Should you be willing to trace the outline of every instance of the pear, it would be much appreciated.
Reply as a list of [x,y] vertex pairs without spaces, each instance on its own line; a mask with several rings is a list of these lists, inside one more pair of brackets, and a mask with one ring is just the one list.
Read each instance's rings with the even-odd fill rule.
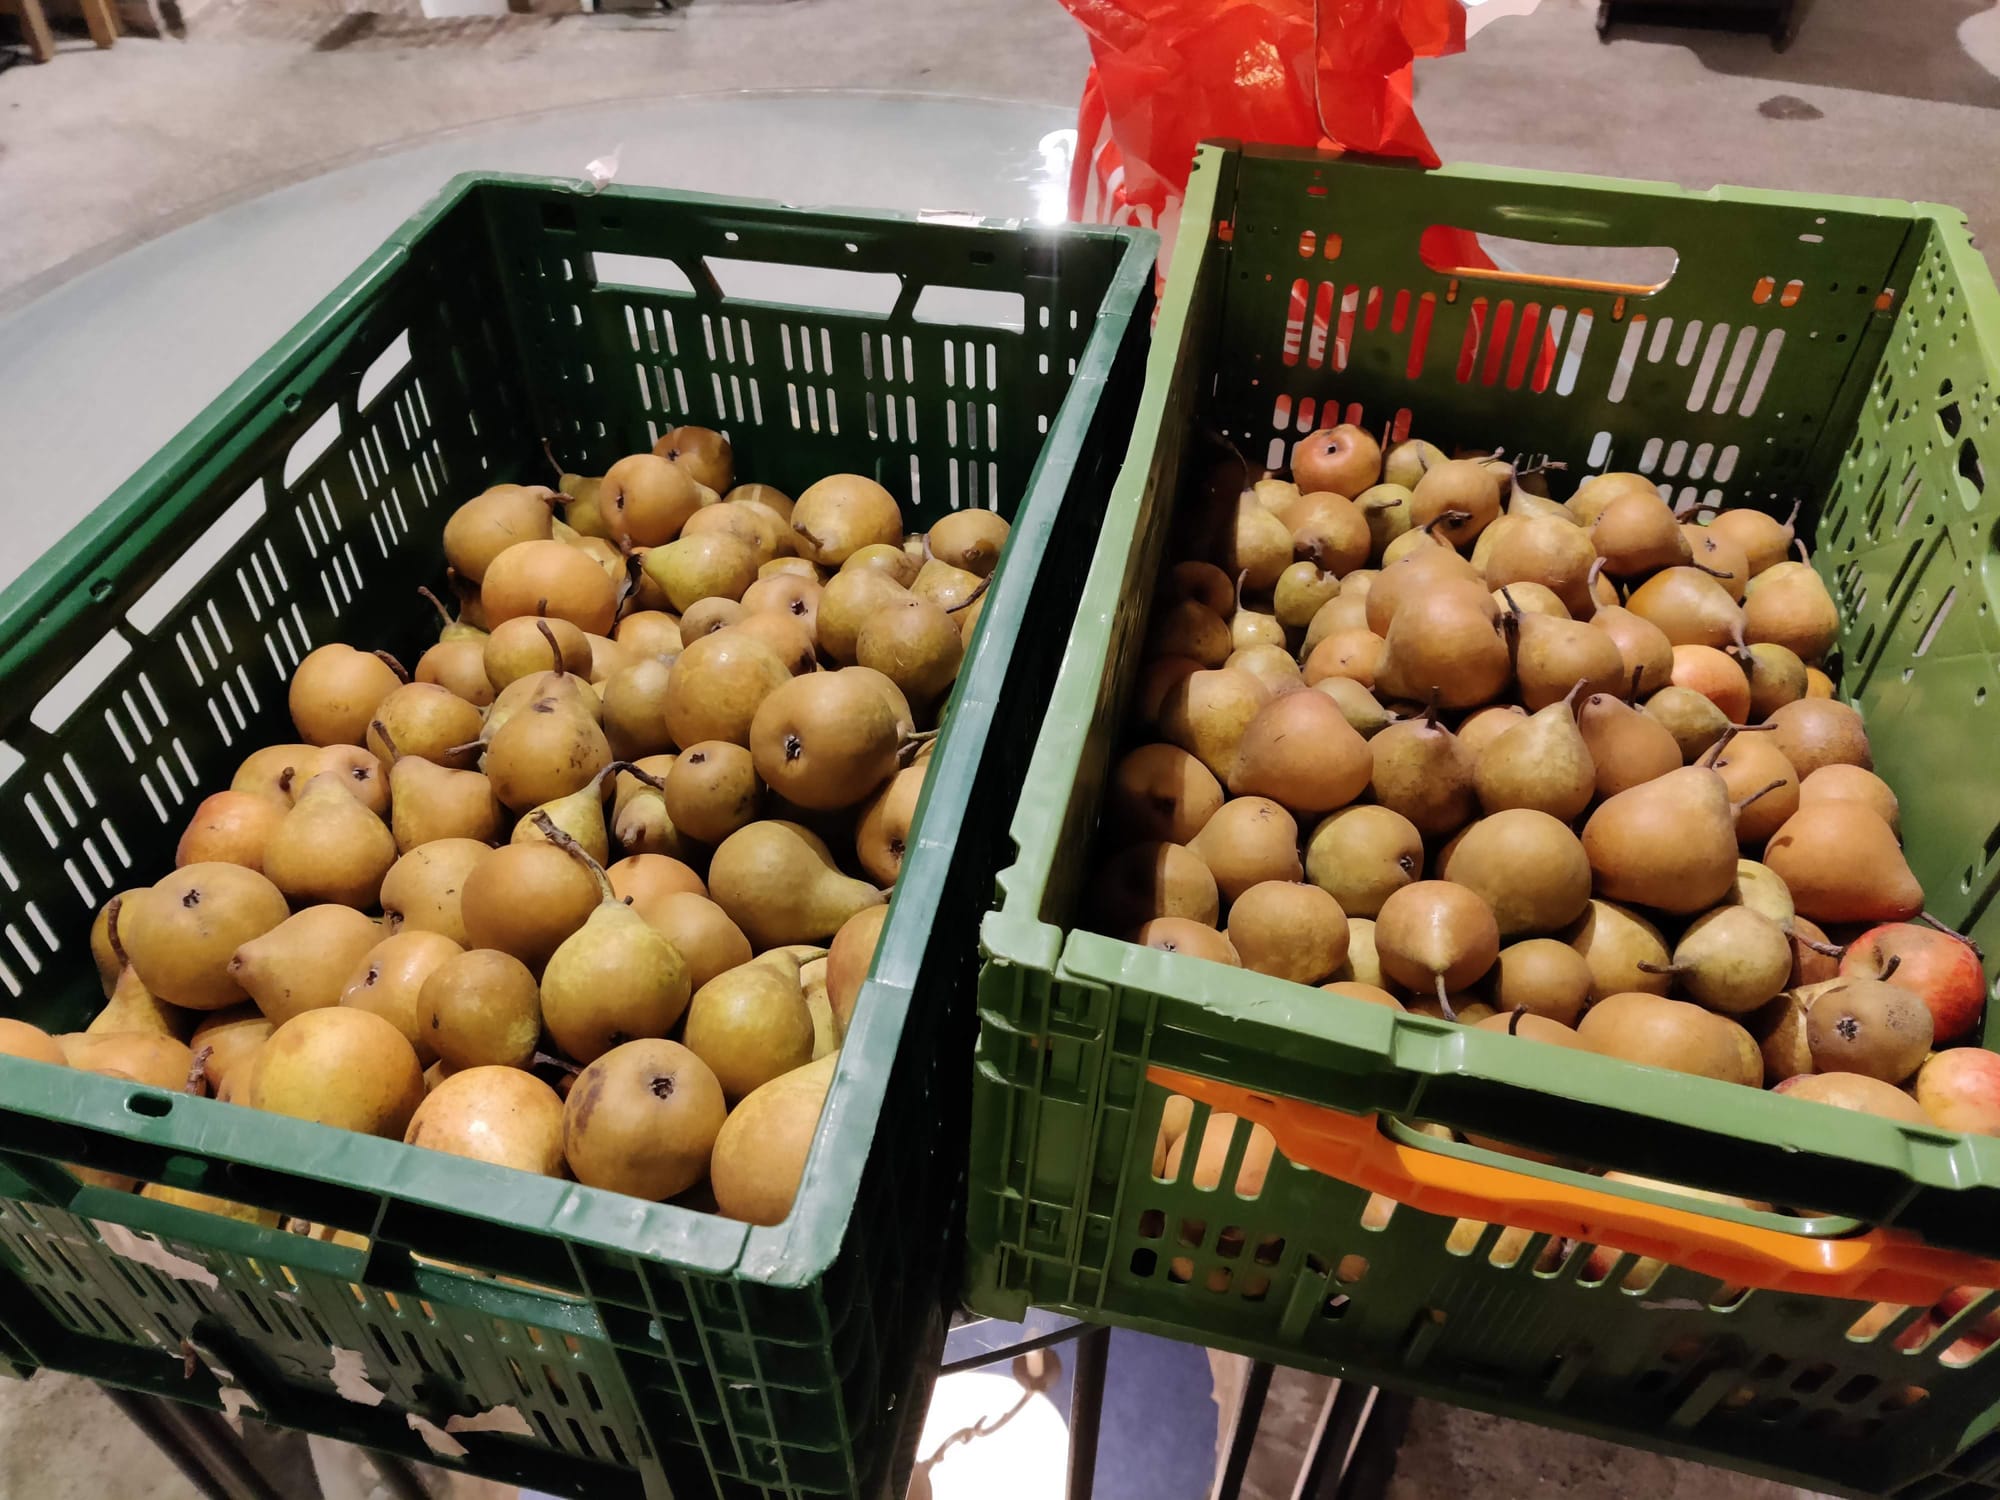
[[1481,532],[1470,553],[1470,561],[1483,578],[1494,549],[1499,543],[1524,525],[1526,518],[1503,514]]
[[482,737],[488,744],[509,720],[542,700],[549,700],[553,705],[585,715],[601,723],[603,702],[595,689],[582,678],[564,673],[549,672],[518,680],[498,693],[486,714]]
[[1446,881],[1419,881],[1389,895],[1376,919],[1375,940],[1383,969],[1393,981],[1424,996],[1434,992],[1447,1015],[1453,1014],[1448,992],[1467,988],[1483,977],[1497,959],[1500,938],[1493,914],[1483,899],[1468,888]]
[[110,997],[129,962],[118,937],[117,923],[125,898],[133,894],[131,889],[115,894],[101,907],[93,920],[88,937],[88,944],[106,999]]
[[840,567],[856,551],[872,544],[899,545],[905,533],[900,510],[890,492],[872,480],[856,474],[835,474],[817,481],[798,496],[791,511],[791,524],[803,555],[824,566]]
[[487,778],[481,772],[452,769],[426,758],[403,755],[379,720],[370,733],[379,732],[392,761],[388,775],[391,800],[391,830],[397,849],[405,854],[435,841],[490,841],[498,832],[503,811]]
[[1371,691],[1357,682],[1344,678],[1328,678],[1314,685],[1314,689],[1334,701],[1351,727],[1365,739],[1370,739],[1393,721],[1393,716],[1384,708]]
[[1449,708],[1473,707],[1498,697],[1514,675],[1508,647],[1494,620],[1489,599],[1450,588],[1440,588],[1404,601],[1389,624],[1375,686],[1389,697],[1435,702]]
[[869,877],[884,888],[892,887],[900,876],[926,775],[927,765],[913,765],[897,772],[862,808],[855,826],[856,860]]
[[[1597,556],[1589,535],[1567,518],[1508,516],[1509,528],[1494,539],[1482,566],[1484,581],[1490,590],[1518,583],[1533,583],[1549,589],[1573,617],[1586,617],[1591,611],[1590,575]],[[1479,540],[1484,544],[1500,527],[1496,521]]]
[[[1341,577],[1365,566],[1375,543],[1368,517],[1352,499],[1331,491],[1308,492],[1280,517],[1291,532],[1294,554],[1328,573]],[[1269,585],[1274,589],[1282,574]]]
[[152,993],[129,966],[122,970],[105,1007],[93,1018],[85,1029],[89,1035],[111,1035],[127,1033],[144,1033],[185,1041],[195,1025],[194,1014],[168,1004]]
[[823,586],[816,615],[816,634],[821,651],[837,665],[855,665],[860,630],[867,619],[883,607],[910,597],[909,592],[896,578],[878,569],[848,566]]
[[401,856],[383,879],[380,895],[381,906],[391,931],[415,930],[439,933],[466,947],[469,941],[463,920],[462,892],[466,879],[489,851],[488,845],[466,837],[433,840]]
[[[566,620],[527,615],[503,622],[483,640],[482,663],[491,692],[497,693],[522,677],[553,670],[588,677],[593,658],[588,636]],[[409,714],[401,724],[388,712],[396,703],[400,689],[385,698],[375,717],[385,722],[408,753],[420,753],[410,732]],[[461,733],[454,739],[440,739],[440,745],[453,745],[473,736]],[[371,744],[380,756],[383,751]]]
[[612,753],[619,759],[634,759],[672,749],[673,741],[665,726],[664,705],[672,665],[670,660],[647,656],[613,673],[604,683],[601,696],[603,707],[602,726]]
[[1647,993],[1621,993],[1605,997],[1584,1014],[1576,1029],[1579,1037],[1591,1050],[1633,1062],[1756,1087],[1762,1083],[1764,1067],[1761,1049],[1747,1030],[1735,1021],[1692,1004]]
[[1243,795],[1226,802],[1187,846],[1208,867],[1224,901],[1232,902],[1251,886],[1265,880],[1299,880],[1303,873],[1298,851],[1298,824],[1282,805],[1265,797]]
[[1375,923],[1371,918],[1349,917],[1349,944],[1347,957],[1336,970],[1335,984],[1346,983],[1382,988],[1390,982],[1382,971],[1374,937]]
[[[1424,544],[1405,558],[1385,565],[1364,596],[1365,625],[1377,634],[1385,637],[1396,615],[1407,600],[1425,597],[1447,582],[1473,584],[1484,598],[1487,592],[1479,574],[1470,563],[1446,545],[1431,543],[1424,533],[1409,533],[1401,541],[1413,536],[1422,538]],[[1499,612],[1488,600],[1487,609],[1491,615]]]
[[1580,525],[1590,528],[1614,500],[1625,494],[1648,494],[1659,497],[1658,487],[1643,475],[1629,472],[1612,471],[1586,478],[1565,505]]
[[1273,592],[1273,612],[1281,625],[1291,630],[1306,629],[1321,608],[1340,594],[1340,575],[1325,570],[1316,562],[1304,560],[1291,564],[1281,573]]
[[1582,916],[1591,901],[1591,870],[1580,841],[1563,822],[1541,810],[1518,808],[1494,813],[1470,825],[1441,852],[1437,873],[1445,880],[1460,884],[1482,897],[1492,911],[1502,938],[1557,931]]
[[714,535],[725,536],[749,546],[759,569],[766,563],[791,553],[793,539],[788,527],[780,525],[776,518],[762,508],[735,502],[715,502],[705,504],[683,524],[679,540]]
[[1897,797],[1887,783],[1871,771],[1842,763],[1834,763],[1819,767],[1802,778],[1800,785],[1800,806],[1823,800],[1842,800],[1858,802],[1874,811],[1894,832],[1900,827],[1900,810]]
[[799,959],[779,949],[713,978],[688,1002],[684,1042],[714,1073],[731,1103],[778,1077],[810,1062],[814,1043],[813,1024],[799,976]]
[[1382,476],[1384,481],[1407,489],[1413,487],[1430,467],[1444,463],[1448,456],[1435,445],[1419,439],[1407,439],[1390,448],[1384,458]]
[[466,875],[461,892],[461,912],[469,941],[476,948],[502,950],[537,972],[566,937],[583,925],[600,900],[598,888],[587,872],[559,849],[545,842],[506,845],[490,852]]
[[1619,496],[1606,505],[1590,528],[1589,537],[1598,555],[1605,560],[1605,572],[1616,578],[1632,578],[1691,563],[1691,547],[1670,506],[1656,493],[1629,492]]
[[1330,977],[1346,958],[1349,936],[1347,920],[1334,897],[1316,886],[1282,881],[1267,881],[1251,886],[1231,906],[1227,941],[1245,968],[1300,983],[1315,984]]
[[1669,686],[1647,699],[1643,711],[1670,734],[1678,746],[1684,761],[1691,763],[1714,745],[1729,728],[1729,719],[1710,699],[1688,687]]
[[1737,845],[1734,814],[1726,784],[1718,773],[1703,767],[1685,767],[1606,799],[1590,817],[1581,836],[1600,896],[1674,913],[1695,913],[1716,905],[1726,898],[1736,877]]
[[1817,800],[1802,807],[1771,836],[1762,859],[1788,886],[1798,913],[1820,923],[1879,923],[1909,920],[1923,910],[1924,892],[1911,872],[1892,830],[1864,803],[1837,800]]
[[1322,604],[1307,624],[1299,653],[1301,659],[1308,658],[1325,637],[1340,631],[1369,629],[1366,608],[1366,592],[1344,592]]
[[487,1067],[461,1070],[440,1082],[417,1108],[405,1132],[404,1143],[551,1177],[564,1176],[562,1149],[563,1101],[553,1088],[531,1074],[511,1068]]
[[677,890],[648,903],[640,914],[675,948],[686,965],[690,992],[726,970],[750,961],[753,954],[748,940],[717,904],[701,894]]
[[1746,846],[1763,844],[1800,807],[1800,782],[1794,769],[1768,734],[1728,734],[1719,741],[1704,762],[1716,769],[1723,778],[1732,802],[1740,805],[1736,823],[1739,841]]
[[[695,857],[693,835],[677,826],[667,807],[665,787],[680,757],[666,754],[644,757],[639,762],[619,763],[615,781],[611,831],[617,846],[629,855],[669,856],[678,860]],[[731,750],[748,754],[739,746],[731,746]],[[728,742],[705,742],[713,746]]]
[[840,873],[824,841],[794,822],[768,820],[750,824],[727,837],[714,853],[709,872],[710,895],[759,949],[828,939],[857,910],[886,901],[884,891]]
[[1502,496],[1498,477],[1476,460],[1454,459],[1431,465],[1412,488],[1411,513],[1413,524],[1420,527],[1436,522],[1439,537],[1457,548],[1469,545],[1499,515]]
[[1703,645],[1719,648],[1745,645],[1743,613],[1726,589],[1713,577],[1689,565],[1659,571],[1632,592],[1624,608],[1657,626],[1672,645]]
[[476,948],[462,952],[440,954],[421,980],[414,1006],[414,1022],[441,1060],[453,1069],[489,1066],[525,1068],[533,1060],[542,1030],[541,1003],[534,975],[514,956],[496,949]]
[[895,773],[903,739],[890,702],[871,679],[842,671],[812,673],[781,684],[760,703],[751,726],[749,747],[757,775],[777,794],[796,806],[823,811],[851,807],[868,797]]
[[1572,614],[1559,597],[1546,587],[1532,582],[1509,583],[1492,593],[1493,602],[1506,612],[1543,615],[1559,620],[1571,620]]
[[844,1038],[852,1022],[861,990],[871,968],[887,913],[887,907],[872,907],[857,913],[841,926],[830,945],[825,974],[829,1006],[839,1034]]
[[1287,650],[1281,646],[1265,645],[1232,652],[1224,666],[1246,672],[1258,678],[1272,697],[1299,692],[1306,686],[1298,665]]
[[495,797],[505,806],[519,814],[592,785],[611,760],[609,744],[595,719],[553,696],[541,696],[508,719],[489,739],[483,767]]
[[1789,647],[1775,643],[1753,641],[1742,664],[1750,687],[1750,718],[1760,723],[1786,704],[1807,696],[1807,666]]
[[262,870],[262,849],[290,806],[288,799],[259,793],[227,790],[209,795],[197,807],[175,849],[174,864],[227,861]]
[[664,544],[647,547],[642,564],[646,576],[658,585],[672,609],[681,613],[700,600],[715,598],[738,600],[755,580],[760,560],[757,550],[737,536],[719,531],[682,535]]
[[656,903],[671,895],[684,892],[706,896],[707,888],[700,876],[690,867],[677,858],[650,853],[626,856],[607,868],[606,873],[617,896],[650,920]]
[[1819,992],[1811,1001],[1805,1017],[1806,1036],[1815,1070],[1820,1073],[1851,1072],[1893,1084],[1904,1082],[1922,1065],[1934,1042],[1934,1016],[1921,996],[1886,981],[1843,977]]
[[1787,934],[1792,933],[1796,920],[1796,910],[1789,889],[1778,875],[1763,863],[1739,858],[1736,879],[1729,898],[1730,904],[1744,906],[1765,916]]
[[1684,760],[1679,743],[1660,721],[1634,708],[1613,695],[1600,693],[1585,698],[1577,709],[1576,722],[1595,772],[1595,793],[1600,798],[1608,798],[1680,767]]
[[586,1066],[575,1080],[564,1107],[564,1159],[577,1180],[585,1185],[661,1202],[701,1183],[727,1112],[723,1093],[711,1070],[687,1048],[670,1040],[646,1039],[619,1046]]
[[1844,764],[1872,770],[1872,757],[1861,715],[1849,705],[1832,699],[1806,698],[1778,707],[1766,721],[1775,727],[1775,744],[1803,779],[1827,765]]
[[[630,649],[641,659],[670,658],[678,654],[683,646],[680,624],[671,613],[655,610],[635,609],[620,618],[613,632],[613,639]],[[810,572],[811,564],[802,564]]]
[[1437,722],[1434,712],[1389,726],[1369,740],[1372,767],[1370,783],[1376,802],[1402,815],[1425,836],[1443,838],[1467,824],[1477,813],[1473,760],[1454,736]]
[[1386,641],[1364,628],[1333,631],[1323,638],[1306,658],[1302,674],[1305,685],[1313,685],[1332,676],[1350,677],[1374,689],[1385,659]]
[[518,616],[543,616],[566,619],[588,634],[607,634],[614,624],[619,592],[615,550],[607,546],[598,551],[584,545],[555,540],[534,540],[518,543],[492,560],[480,585],[479,596],[482,617],[490,627]]
[[663,706],[665,725],[675,744],[683,748],[705,740],[725,740],[747,747],[751,723],[762,700],[793,677],[783,661],[764,642],[726,630],[692,642],[674,662]]
[[709,1169],[718,1212],[724,1217],[749,1224],[778,1225],[789,1216],[835,1072],[836,1058],[829,1056],[777,1077],[745,1097],[725,1120],[715,1140]]
[[[748,613],[739,601],[720,598],[707,598],[699,601],[682,613],[680,620],[683,648],[704,637],[740,622]],[[639,597],[643,600],[648,581],[642,573]],[[657,607],[664,607],[667,601],[662,592]]]
[[661,454],[649,452],[625,456],[609,467],[597,487],[597,510],[611,541],[635,547],[655,547],[677,536],[702,503],[695,478]]
[[1234,611],[1229,620],[1231,654],[1260,646],[1274,646],[1282,649],[1286,643],[1286,630],[1274,613],[1246,606]]
[[665,1036],[688,1010],[691,988],[688,966],[672,941],[616,896],[603,872],[576,842],[556,837],[555,843],[584,864],[599,882],[604,898],[582,927],[559,944],[543,972],[540,991],[542,1024],[567,1056],[587,1063],[630,1040]]
[[1602,606],[1589,616],[1589,624],[1612,639],[1620,654],[1626,682],[1633,684],[1632,699],[1639,702],[1670,685],[1674,661],[1672,644],[1658,626],[1620,606]]
[[664,810],[674,828],[688,837],[715,844],[755,819],[762,794],[751,750],[743,746],[719,740],[693,743],[675,761],[663,780]]
[[1162,737],[1195,756],[1225,785],[1234,772],[1242,738],[1255,717],[1270,699],[1270,691],[1259,678],[1237,669],[1197,670],[1167,689],[1161,702],[1157,720]]
[[1574,947],[1553,938],[1532,938],[1501,948],[1489,977],[1492,1002],[1501,1015],[1516,1013],[1555,1021],[1573,1027],[1588,1001],[1592,978],[1588,964]]
[[1183,599],[1165,603],[1156,612],[1147,636],[1147,654],[1155,656],[1169,655],[1187,657],[1208,668],[1221,667],[1232,649],[1231,630],[1226,618],[1197,600]]
[[1742,550],[1748,561],[1752,578],[1783,562],[1791,554],[1794,540],[1794,524],[1800,508],[1795,504],[1790,518],[1782,522],[1762,512],[1747,508],[1732,508],[1721,511],[1710,522],[1709,529]]
[[1283,521],[1246,494],[1237,507],[1233,520],[1225,529],[1219,560],[1225,572],[1238,580],[1241,588],[1257,592],[1269,591],[1295,555],[1292,534]]
[[856,663],[887,675],[913,704],[930,705],[946,695],[955,681],[963,655],[963,640],[951,617],[942,607],[913,595],[884,605],[868,615],[856,636],[855,655]]
[[1220,619],[1225,619],[1235,610],[1237,593],[1234,580],[1219,567],[1210,562],[1187,560],[1173,564],[1162,577],[1160,599],[1167,604],[1187,599],[1199,603]]
[[933,557],[983,578],[990,576],[998,562],[1009,533],[1009,522],[989,509],[968,508],[947,514],[932,525],[927,535],[928,548]]
[[304,903],[333,902],[367,910],[375,907],[383,878],[398,856],[396,839],[381,819],[357,802],[338,779],[316,775],[273,834],[265,849],[265,869],[272,882],[291,900]]
[[204,1071],[212,1095],[220,1099],[232,1093],[232,1080],[243,1078],[248,1063],[274,1031],[274,1024],[254,1006],[241,1006],[209,1014],[188,1041],[193,1055]]
[[1760,1008],[1787,986],[1792,966],[1791,941],[1774,921],[1744,905],[1727,905],[1708,912],[1691,923],[1675,947],[1669,968],[1677,985],[1694,1001],[1714,1011],[1738,1016]]
[[557,828],[570,836],[599,864],[608,863],[610,856],[610,838],[604,815],[604,795],[607,784],[618,765],[614,763],[599,773],[598,777],[573,792],[528,810],[517,822],[510,837],[512,843],[539,842],[546,837],[540,820],[545,816]]
[[1092,896],[1102,929],[1123,933],[1157,917],[1184,917],[1213,926],[1219,914],[1219,886],[1208,865],[1190,849],[1167,841],[1136,844],[1119,851],[1097,871]]
[[1615,993],[1648,992],[1664,996],[1670,988],[1670,955],[1662,934],[1653,923],[1637,912],[1608,901],[1592,899],[1574,928],[1567,935],[1570,943],[1583,958],[1591,974],[1590,997],[1593,1003]]
[[1456,731],[1457,737],[1467,753],[1476,759],[1495,740],[1524,721],[1528,711],[1518,704],[1495,704],[1476,711],[1462,720]]
[[1301,692],[1274,698],[1262,707],[1243,732],[1228,785],[1232,796],[1265,796],[1297,814],[1323,814],[1347,805],[1367,789],[1374,769],[1368,742],[1355,732],[1337,704],[1323,694]]
[[67,1065],[78,1070],[121,1078],[162,1090],[199,1092],[200,1082],[191,1050],[177,1039],[155,1033],[122,1033],[108,1034],[70,1034],[57,1039]]
[[1768,642],[1785,646],[1804,662],[1819,662],[1838,639],[1840,625],[1839,612],[1818,573],[1805,563],[1780,562],[1758,573],[1750,582],[1743,606],[1745,637],[1752,642]]
[[1716,578],[1739,604],[1743,602],[1751,575],[1748,560],[1742,549],[1707,525],[1685,522],[1679,527],[1689,546],[1689,561]]
[[1512,808],[1536,809],[1566,823],[1581,814],[1594,798],[1596,786],[1596,769],[1572,708],[1574,694],[1584,685],[1579,681],[1567,697],[1542,708],[1500,735],[1479,755],[1474,768],[1474,783],[1481,804],[1489,814]]
[[254,1108],[361,1133],[400,1139],[424,1094],[423,1071],[409,1042],[392,1023],[368,1011],[336,1006],[302,1013],[277,1028],[258,1053],[247,1102]]
[[458,574],[473,584],[480,583],[491,560],[517,542],[550,538],[553,506],[561,496],[545,487],[502,484],[491,487],[457,507],[445,523],[442,540],[446,560]]
[[390,659],[337,643],[315,648],[295,668],[288,690],[288,705],[301,739],[313,745],[360,744],[379,704],[409,677]]
[[1320,821],[1308,839],[1304,865],[1307,880],[1332,895],[1350,919],[1375,917],[1390,894],[1422,878],[1425,855],[1421,833],[1408,819],[1386,807],[1363,805],[1346,808]]
[[1743,1017],[1743,1023],[1758,1040],[1765,1065],[1764,1082],[1766,1087],[1774,1087],[1788,1079],[1813,1073],[1814,1066],[1806,1030],[1806,1017],[1815,991],[1831,985],[1813,985],[1785,990],[1758,1011]]
[[280,1025],[305,1011],[336,1005],[352,969],[385,935],[381,923],[348,905],[327,903],[305,907],[265,933],[238,946],[229,963],[230,973],[270,1021]]
[[230,790],[256,792],[290,801],[296,784],[301,784],[309,772],[305,768],[319,757],[320,747],[302,744],[278,744],[255,750],[241,762],[232,779]]
[[1513,667],[1522,701],[1533,713],[1561,701],[1580,686],[1586,692],[1618,693],[1624,690],[1630,678],[1615,640],[1590,623],[1513,610],[1501,618],[1512,640]]
[[436,1059],[427,1018],[422,1012],[420,997],[424,985],[439,966],[462,951],[457,943],[441,934],[413,929],[384,939],[368,950],[346,975],[339,999],[340,1005],[371,1011],[394,1023],[414,1048],[421,1064],[427,1066]]
[[152,887],[128,893],[122,901],[116,931],[131,966],[146,989],[165,1002],[193,1010],[217,1010],[241,1003],[247,996],[229,965],[239,947],[279,926],[290,914],[283,894],[266,875],[229,863],[197,863],[177,869]]

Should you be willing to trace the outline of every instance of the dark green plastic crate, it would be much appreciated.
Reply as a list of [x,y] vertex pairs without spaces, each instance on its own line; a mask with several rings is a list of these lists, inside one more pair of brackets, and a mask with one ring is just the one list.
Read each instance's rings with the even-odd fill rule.
[[[1323,422],[1400,423],[1435,442],[1548,453],[1571,470],[1642,469],[1683,498],[1806,509],[1803,530],[1843,609],[1844,686],[1868,714],[1878,766],[1901,795],[1904,835],[1935,912],[2000,954],[2000,785],[1988,751],[1996,732],[1993,521],[2000,299],[1956,212],[1917,205],[1453,168],[1434,172],[1269,149],[1204,148],[1195,170],[1136,429],[1012,830],[1018,853],[984,928],[968,1235],[968,1300],[1003,1317],[1034,1303],[1845,1492],[2000,1495],[2000,1360],[1948,1368],[1939,1356],[1996,1302],[1981,1300],[1920,1351],[1894,1349],[1915,1308],[1870,1341],[1847,1337],[1866,1304],[1732,1289],[1678,1268],[1641,1293],[1621,1288],[1631,1256],[1593,1285],[1584,1255],[1538,1234],[1516,1264],[1493,1264],[1494,1228],[1466,1255],[1446,1248],[1453,1221],[1399,1208],[1385,1227],[1363,1227],[1364,1191],[1280,1159],[1254,1200],[1189,1181],[1210,1111],[1199,1106],[1180,1181],[1155,1179],[1150,1159],[1167,1092],[1146,1080],[1150,1065],[1355,1112],[1443,1123],[1617,1168],[1919,1231],[1935,1244],[2000,1256],[2000,1145],[1423,1020],[1074,929],[1105,775],[1120,739],[1171,507],[1195,430],[1222,431],[1256,464]],[[1433,224],[1561,247],[1575,275],[1594,275],[1584,247],[1670,246],[1679,263],[1657,291],[1452,275],[1426,266],[1418,243]],[[1250,1128],[1238,1123],[1221,1180],[1232,1185]]]
[[[209,1406],[243,1404],[274,1422],[428,1459],[435,1428],[470,1472],[570,1495],[872,1496],[906,1470],[928,1394],[955,1257],[963,1132],[977,925],[1062,633],[1030,622],[1068,617],[1131,423],[1152,300],[1152,234],[918,221],[625,188],[592,196],[556,181],[472,175],[458,179],[0,601],[0,1009],[61,1031],[79,1028],[103,1001],[84,941],[92,910],[111,892],[164,874],[185,815],[254,745],[291,738],[283,686],[302,653],[331,639],[413,653],[435,632],[415,586],[441,582],[440,530],[452,506],[493,481],[541,478],[544,434],[570,467],[592,473],[683,420],[726,430],[743,474],[794,492],[827,471],[874,473],[921,526],[959,504],[993,504],[1015,520],[929,776],[923,814],[792,1217],[765,1229],[19,1060],[0,1058],[0,1365],[56,1368]],[[79,1162],[245,1201],[371,1237],[368,1253],[77,1184],[56,1162]]]

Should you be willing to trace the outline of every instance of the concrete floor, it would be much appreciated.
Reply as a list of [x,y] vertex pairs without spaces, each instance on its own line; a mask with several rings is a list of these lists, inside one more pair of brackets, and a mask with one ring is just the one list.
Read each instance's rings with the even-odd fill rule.
[[[753,88],[893,88],[1065,103],[1073,99],[1089,57],[1078,30],[1050,0],[963,0],[922,8],[903,0],[692,0],[670,13],[427,23],[338,17],[327,0],[214,0],[182,39],[129,38],[103,54],[74,38],[54,64],[0,75],[0,307],[18,303],[116,253],[221,206],[427,136],[517,114],[598,101]],[[1889,6],[1877,0],[1801,0],[1798,40],[1782,55],[1758,37],[1629,28],[1606,46],[1592,32],[1593,0],[1544,0],[1536,14],[1494,22],[1465,55],[1421,67],[1417,108],[1447,158],[1666,179],[1701,188],[1718,182],[1941,200],[1965,207],[1989,249],[2000,242],[2000,9],[1972,0]],[[1776,1500],[1783,1488],[1421,1403],[1391,1492],[1396,1500],[1422,1500],[1470,1491],[1583,1500],[1635,1493]],[[91,1387],[46,1374],[24,1387],[0,1381],[0,1500],[180,1500],[195,1493]],[[1284,1495],[1320,1398],[1315,1379],[1282,1375],[1249,1492]]]

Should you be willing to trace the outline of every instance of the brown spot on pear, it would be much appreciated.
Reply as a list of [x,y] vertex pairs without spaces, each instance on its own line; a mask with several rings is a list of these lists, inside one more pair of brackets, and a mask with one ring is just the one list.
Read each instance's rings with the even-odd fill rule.
[[1885,981],[1845,977],[1816,994],[1806,1016],[1807,1040],[1817,1072],[1853,1072],[1894,1084],[1913,1076],[1930,1050],[1934,1037],[1933,1018],[1922,997]]

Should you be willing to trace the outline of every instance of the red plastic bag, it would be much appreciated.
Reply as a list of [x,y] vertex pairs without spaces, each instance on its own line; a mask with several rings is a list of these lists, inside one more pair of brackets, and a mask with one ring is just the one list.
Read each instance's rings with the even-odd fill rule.
[[1459,0],[1061,0],[1089,34],[1094,62],[1079,111],[1078,148],[1072,169],[1070,212],[1075,219],[1150,225],[1170,234],[1196,146],[1203,138],[1226,137],[1271,144],[1322,146],[1438,164],[1438,158],[1416,117],[1411,101],[1413,59],[1463,50],[1466,14]]

